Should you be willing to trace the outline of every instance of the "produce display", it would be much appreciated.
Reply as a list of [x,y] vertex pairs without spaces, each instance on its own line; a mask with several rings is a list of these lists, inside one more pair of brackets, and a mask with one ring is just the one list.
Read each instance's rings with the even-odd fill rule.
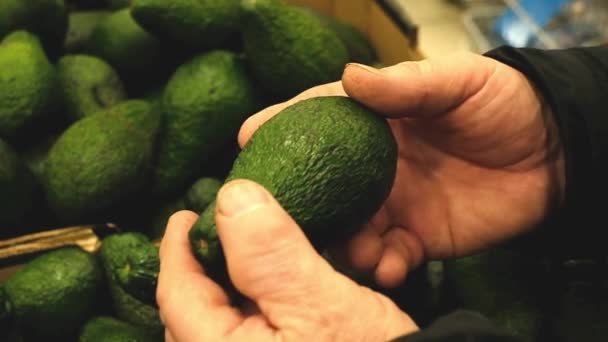
[[[263,108],[292,97],[310,87],[338,80],[347,62],[381,65],[377,52],[364,33],[345,21],[279,0],[0,0],[0,239],[11,238],[39,230],[108,222],[118,225],[122,231],[101,238],[99,250],[90,253],[77,247],[63,247],[40,254],[0,283],[0,341],[154,342],[164,338],[155,295],[159,266],[158,246],[170,215],[184,209],[202,214],[190,231],[193,254],[207,266],[211,276],[223,277],[224,261],[213,218],[216,195],[224,182],[245,177],[264,185],[290,213],[320,252],[357,231],[377,210],[390,193],[396,171],[397,147],[387,122],[346,96],[315,98],[292,105],[262,126],[242,150],[237,143],[237,132],[247,118]],[[420,292],[408,297],[404,309],[415,319],[431,319],[445,310],[457,308],[477,309],[505,328],[520,335],[538,337],[545,327],[555,325],[567,335],[575,331],[563,310],[546,317],[547,295],[538,276],[547,270],[516,254],[496,253],[455,260],[438,270],[424,265],[409,276],[401,295],[413,288]],[[604,311],[597,310],[581,317],[597,323],[594,337],[602,334]],[[368,280],[336,264],[337,268],[366,284]],[[564,297],[559,308],[574,306],[572,297]],[[427,270],[436,286],[428,286]]]

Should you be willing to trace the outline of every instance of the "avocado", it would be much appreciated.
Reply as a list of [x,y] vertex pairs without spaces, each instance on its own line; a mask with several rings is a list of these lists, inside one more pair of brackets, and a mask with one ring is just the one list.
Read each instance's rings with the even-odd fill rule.
[[213,178],[201,178],[194,183],[188,191],[185,198],[186,205],[189,211],[201,212],[210,204],[214,201],[220,188],[221,188],[222,184],[220,180]]
[[[151,248],[156,248],[144,234],[133,232],[127,232],[112,235],[103,239],[99,255],[102,261],[111,295],[115,315],[122,320],[134,325],[148,329],[152,333],[160,333],[164,329],[160,320],[157,306],[155,300],[142,300],[141,294],[150,294],[150,290],[156,286],[156,279],[147,276],[159,265],[149,262]],[[135,274],[146,274],[145,278],[137,276],[131,279],[136,281],[131,282],[128,274],[132,265],[144,271]],[[140,281],[145,279],[154,281],[154,284]],[[125,288],[125,284],[133,285]],[[141,260],[141,256],[147,257]],[[157,257],[155,262],[159,262]]]
[[67,53],[75,54],[84,52],[93,31],[99,22],[110,15],[113,12],[106,10],[88,10],[86,11],[77,11],[69,13],[69,18],[68,31],[66,35],[64,46]]
[[133,0],[132,15],[140,25],[153,34],[166,41],[175,42],[193,51],[200,51],[219,48],[239,30],[241,10],[239,0],[200,0],[196,1],[186,0],[174,0],[169,2],[164,0]]
[[279,0],[243,0],[242,5],[244,11],[243,32],[244,49],[253,73],[269,94],[273,94],[279,100],[290,98],[305,90],[314,86],[339,80],[346,64],[349,60],[349,54],[347,48],[334,31],[329,28],[316,16],[297,7],[286,4]]
[[450,295],[455,301],[456,308],[476,311],[487,317],[500,327],[526,341],[538,341],[544,328],[541,295],[540,297],[542,267],[533,260],[506,248],[496,247],[487,251],[464,257],[444,261],[444,273]]
[[125,203],[146,185],[152,170],[152,164],[158,132],[160,129],[162,116],[157,108],[142,100],[135,99],[123,102],[107,109],[85,117],[71,125],[58,139],[49,152],[44,169],[44,179],[47,201],[57,216],[69,222],[89,218]]
[[53,113],[57,106],[56,95],[57,81],[55,68],[49,61],[37,37],[25,31],[17,31],[7,35],[0,45],[0,137],[10,140],[15,139],[20,135],[26,135],[29,127]]
[[17,225],[22,225],[26,215],[31,213],[37,192],[37,184],[32,174],[17,154],[10,145],[0,139],[0,190],[0,230],[0,237],[6,233],[15,233],[7,229],[15,229]]
[[147,90],[149,86],[153,86],[165,78],[166,70],[168,62],[163,51],[163,47],[158,39],[146,31],[131,17],[131,9],[127,8],[115,12],[100,21],[93,31],[85,50],[87,54],[96,56],[106,61],[116,69],[126,86],[131,97],[140,97],[142,91]]
[[67,9],[63,0],[2,0],[0,3],[0,39],[13,31],[20,30],[26,30],[38,36],[47,53],[53,58],[57,56],[61,53],[68,26],[68,14]]
[[65,105],[67,113],[74,122],[84,117],[113,106],[127,99],[127,95],[119,76],[111,66],[103,60],[96,57],[80,54],[75,55],[64,55],[59,61],[57,67],[57,71],[60,87],[62,91]]
[[[238,179],[249,179],[265,187],[278,201],[300,226],[316,248],[321,249],[357,231],[380,207],[387,197],[393,184],[397,163],[397,145],[387,122],[350,98],[335,96],[305,99],[286,108],[259,128],[238,156],[226,181]],[[222,269],[223,261],[214,221],[215,206],[213,202],[202,214],[189,233],[189,238],[196,255],[205,266]]]
[[163,96],[162,106],[165,122],[163,133],[160,138],[158,158],[152,187],[154,194],[161,198],[169,198],[181,194],[199,176],[206,164],[214,163],[211,159],[217,151],[232,139],[236,140],[236,136],[242,123],[258,109],[256,92],[246,72],[240,57],[230,51],[216,50],[198,55],[177,69],[166,86]]
[[79,342],[162,342],[163,340],[162,335],[155,335],[150,333],[145,329],[128,323],[109,316],[98,316],[89,320],[84,326],[80,335]]
[[325,24],[335,32],[345,45],[349,53],[350,61],[353,62],[369,65],[376,63],[378,61],[378,57],[374,48],[368,38],[359,29],[347,22],[341,21],[329,16],[325,16]]
[[60,249],[44,253],[28,263],[21,269],[9,277],[3,285],[10,308],[10,313],[26,341],[51,340],[69,340],[76,337],[81,326],[87,319],[95,314],[103,282],[103,275],[102,270],[95,256],[76,247],[65,247]]

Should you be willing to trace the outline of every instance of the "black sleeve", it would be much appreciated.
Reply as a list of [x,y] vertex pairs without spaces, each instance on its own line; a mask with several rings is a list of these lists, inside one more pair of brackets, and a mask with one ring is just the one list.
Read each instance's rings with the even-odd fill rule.
[[522,341],[508,334],[497,327],[490,321],[478,313],[464,310],[460,310],[440,318],[423,330],[415,333],[392,340],[391,342],[484,342],[522,342]]
[[551,50],[544,50],[525,48],[502,47],[489,51],[485,55],[513,67],[523,73],[540,91],[553,112],[565,151],[566,183],[564,206],[548,218],[536,238],[532,247],[545,252],[554,252],[567,257],[597,257],[606,256],[607,249],[603,246],[602,239],[598,238],[604,224],[603,216],[608,186],[608,46]]
[[[484,54],[520,71],[537,87],[552,110],[565,152],[566,184],[564,205],[553,213],[535,233],[526,241],[528,247],[541,253],[563,259],[583,257],[605,258],[608,250],[599,235],[603,232],[605,223],[602,218],[608,195],[608,46],[555,50],[542,50],[527,48],[499,47]],[[516,341],[482,317],[468,312],[458,312],[440,318],[422,331],[394,340],[401,342],[482,341]]]

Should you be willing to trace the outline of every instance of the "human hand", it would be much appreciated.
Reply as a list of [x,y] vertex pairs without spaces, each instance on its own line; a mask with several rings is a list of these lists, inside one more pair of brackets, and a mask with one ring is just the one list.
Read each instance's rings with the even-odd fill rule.
[[468,53],[417,62],[406,62],[379,70],[355,64],[346,67],[342,81],[313,88],[286,102],[268,108],[248,119],[239,133],[239,143],[244,146],[256,129],[286,106],[308,97],[338,95],[349,96],[387,117],[399,145],[399,158],[395,185],[386,203],[365,228],[344,247],[340,254],[358,271],[374,272],[377,283],[387,287],[396,286],[404,280],[408,271],[427,259],[441,259],[462,256],[479,251],[523,233],[537,225],[562,198],[565,180],[563,151],[550,110],[525,76],[518,71],[493,59]]
[[186,211],[178,212],[171,217],[160,248],[161,267],[157,292],[160,314],[166,328],[166,341],[204,341],[386,341],[418,330],[416,324],[392,302],[382,295],[359,285],[337,272],[315,251],[301,230],[270,194],[261,186],[250,181],[236,180],[225,185],[218,194],[216,220],[219,237],[224,251],[231,283],[250,300],[242,307],[231,307],[226,291],[205,275],[202,265],[194,258],[188,239],[188,231],[197,219],[197,214]]

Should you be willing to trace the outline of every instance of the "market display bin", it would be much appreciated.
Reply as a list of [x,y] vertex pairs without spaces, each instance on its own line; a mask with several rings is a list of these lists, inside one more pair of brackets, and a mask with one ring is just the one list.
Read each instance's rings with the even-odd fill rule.
[[[403,61],[423,59],[423,54],[418,50],[417,33],[417,27],[408,19],[406,14],[396,1],[392,0],[377,1],[371,0],[287,0],[291,4],[308,7],[351,23],[366,35],[377,52],[379,61],[384,65],[392,65]],[[56,229],[41,228],[42,232],[20,236],[11,237],[10,239],[0,240],[0,281],[5,279],[18,269],[26,262],[35,256],[50,250],[69,245],[77,245],[88,251],[96,251],[105,235],[120,231],[120,227],[110,224],[92,224],[74,227],[56,227]]]

